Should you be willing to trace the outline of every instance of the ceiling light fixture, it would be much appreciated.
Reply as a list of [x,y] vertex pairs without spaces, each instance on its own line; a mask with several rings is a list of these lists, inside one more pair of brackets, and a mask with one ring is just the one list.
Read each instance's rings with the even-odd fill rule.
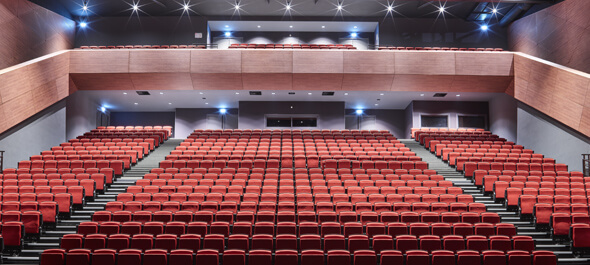
[[348,93],[344,93],[345,96],[349,94]]
[[291,8],[291,6],[289,2],[285,7],[285,8],[288,12]]
[[289,28],[293,28],[292,24],[291,26],[290,24]]
[[326,27],[322,25],[321,28],[325,28]]
[[487,25],[483,25],[480,27],[482,31],[487,31],[489,27]]
[[79,24],[81,28],[83,28],[87,27],[87,23],[86,22],[82,22]]
[[138,105],[137,101],[135,104],[134,102],[134,105]]
[[257,28],[261,28],[260,24],[259,26],[258,24]]
[[497,8],[493,8],[492,11],[493,14],[496,14],[498,12]]
[[85,11],[88,11],[88,7],[85,3],[82,8],[84,12]]
[[341,11],[343,7],[342,6],[340,3],[338,6],[337,4],[337,10]]
[[137,4],[134,4],[132,7],[134,11],[138,11],[139,7]]
[[439,13],[444,13],[445,11],[445,7],[444,6],[440,6],[439,9]]
[[392,7],[394,6],[388,5],[387,7],[387,11],[390,12],[392,12],[394,8]]

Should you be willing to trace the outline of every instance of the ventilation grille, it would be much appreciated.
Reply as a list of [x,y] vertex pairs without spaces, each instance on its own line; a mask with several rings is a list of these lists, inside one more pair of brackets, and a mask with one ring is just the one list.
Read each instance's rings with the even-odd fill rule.
[[448,94],[446,93],[436,93],[432,96],[435,97],[437,97],[441,98],[446,96]]
[[147,91],[136,91],[137,94],[142,96],[146,96],[151,94]]

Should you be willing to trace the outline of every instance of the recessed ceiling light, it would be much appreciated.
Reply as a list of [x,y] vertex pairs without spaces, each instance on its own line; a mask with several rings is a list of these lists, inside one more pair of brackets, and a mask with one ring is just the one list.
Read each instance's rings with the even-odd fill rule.
[[202,95],[203,93],[204,92],[200,92],[198,93]]
[[80,25],[81,28],[83,28],[87,27],[87,23],[85,22],[81,22]]
[[288,4],[285,6],[286,10],[290,10],[291,9],[291,5],[289,4]]
[[495,14],[499,11],[495,8],[493,8],[492,11],[493,14]]
[[348,93],[344,93],[344,95],[348,95]]
[[359,27],[355,26],[353,27],[356,29]]
[[445,7],[444,6],[440,6],[439,8],[439,12],[442,13],[446,12],[445,11]]
[[424,96],[424,94],[420,94],[420,96]]
[[83,5],[83,9],[82,7],[83,11],[87,11],[88,10],[88,6],[87,5]]
[[293,28],[293,26],[291,25],[288,27]]
[[379,94],[382,96],[385,94],[383,93]]
[[240,8],[240,6],[241,5],[237,4],[233,7],[237,10],[241,9]]
[[460,97],[462,95],[458,94],[457,93],[456,97]]
[[375,104],[375,106],[378,106],[380,104]]
[[159,93],[162,95],[165,93],[161,92]]
[[257,28],[261,28],[260,24],[259,26],[258,24]]
[[311,91],[310,93],[309,91],[308,95],[312,95]]
[[205,103],[207,105],[210,103]]
[[188,12],[189,8],[188,4],[184,4],[184,5],[183,7],[186,12],[187,10]]
[[342,10],[343,6],[342,8],[342,5],[337,5],[337,10]]
[[277,93],[273,92],[270,94],[274,95]]
[[387,5],[387,11],[389,12],[393,11],[393,6],[389,5],[388,7]]
[[135,3],[132,7],[134,11],[137,11],[139,8],[140,7],[136,4]]
[[230,27],[228,26],[230,25],[225,25],[226,28]]
[[129,94],[127,92],[123,92],[124,96],[125,95]]
[[137,101],[136,103],[133,104],[138,105]]
[[173,103],[168,103],[170,105]]
[[238,95],[241,93],[237,92],[234,94]]

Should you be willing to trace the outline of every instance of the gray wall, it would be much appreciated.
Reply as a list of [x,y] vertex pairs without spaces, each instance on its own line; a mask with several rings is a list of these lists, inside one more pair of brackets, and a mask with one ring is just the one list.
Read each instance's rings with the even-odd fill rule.
[[448,115],[449,117],[448,122],[449,128],[458,128],[458,115],[479,115],[488,116],[488,102],[447,101],[413,101],[413,114],[412,112],[413,121],[412,128],[421,128],[420,116],[421,114],[426,115],[430,114],[443,115]]
[[315,114],[319,115],[318,124],[318,129],[343,129],[345,126],[344,116],[345,112],[345,106],[344,102],[268,102],[242,101],[239,104],[239,129],[258,129],[265,128],[265,114]]
[[108,125],[115,126],[173,126],[175,122],[175,112],[110,112],[110,124]]
[[[169,45],[173,44],[178,45],[189,45],[193,43],[207,43],[207,20],[199,16],[191,16],[189,20],[186,15],[180,18],[175,16],[165,17],[158,17],[142,16],[141,21],[135,16],[131,18],[125,16],[120,17],[104,17],[94,20],[90,20],[87,29],[77,31],[75,45],[77,47],[87,45]],[[203,33],[203,38],[199,39],[195,39],[195,32]]]
[[410,102],[410,103],[406,108],[404,111],[405,121],[405,130],[403,136],[397,137],[400,138],[411,139],[411,128],[413,128],[413,102]]
[[67,139],[72,139],[84,134],[84,133],[96,128],[98,124],[97,121],[98,108],[100,108],[100,105],[92,100],[82,92],[79,91],[69,96],[66,100],[67,104],[66,117],[66,135]]
[[6,151],[4,154],[4,168],[17,168],[18,161],[29,160],[30,156],[39,154],[41,152],[66,141],[66,102],[63,100],[55,104],[5,132],[0,135],[0,150]]
[[517,143],[531,149],[536,153],[540,153],[555,159],[557,163],[563,163],[568,165],[570,170],[582,171],[582,158],[581,154],[590,154],[590,139],[581,135],[562,124],[524,104],[519,102],[517,112],[518,121],[517,136]]
[[458,19],[448,17],[445,19],[434,20],[429,18],[395,18],[395,23],[390,18],[380,22],[379,27],[379,45],[384,46],[427,47],[452,47],[467,48],[471,47],[498,48],[508,49],[507,34],[506,29],[495,25],[490,25],[490,29],[486,33],[482,33],[479,24]]
[[500,94],[489,101],[489,119],[490,131],[509,141],[517,142],[517,100],[506,94]]
[[[368,109],[363,111],[365,115],[372,115],[376,116],[376,120],[374,128],[368,128],[366,129],[379,130],[387,130],[391,132],[395,137],[400,138],[405,138],[406,125],[405,110],[397,110],[375,109]],[[354,109],[346,109],[346,115],[356,115]]]
[[[199,109],[179,108],[176,110],[175,125],[174,123],[175,137],[178,138],[186,138],[192,132],[196,129],[207,129],[207,118],[206,120],[208,114],[219,114],[219,109],[215,108],[203,108]],[[238,109],[227,109],[227,113],[225,115],[225,129],[238,129]]]

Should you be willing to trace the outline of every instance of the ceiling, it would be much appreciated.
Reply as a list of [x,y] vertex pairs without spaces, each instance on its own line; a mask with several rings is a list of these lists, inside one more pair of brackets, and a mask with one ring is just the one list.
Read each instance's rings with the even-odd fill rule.
[[331,101],[344,102],[347,109],[405,109],[409,103],[415,100],[460,101],[488,101],[502,94],[497,93],[466,92],[462,93],[450,92],[445,98],[433,98],[434,92],[402,92],[336,91],[334,96],[322,96],[322,91],[306,91],[296,90],[294,95],[290,95],[288,90],[264,90],[260,96],[249,95],[249,91],[239,90],[176,91],[164,90],[160,91],[154,90],[149,90],[150,96],[140,96],[134,91],[99,91],[77,91],[110,111],[173,111],[177,108],[237,108],[240,101]]
[[[492,6],[497,8],[499,18],[505,14],[517,3],[553,3],[555,0],[501,0],[502,3],[487,3],[482,0],[347,0],[52,0],[62,5],[73,17],[84,16],[132,16],[134,3],[139,6],[138,16],[177,16],[186,15],[183,5],[188,3],[190,15],[199,16],[222,16],[236,18],[268,16],[286,18],[295,17],[299,19],[322,17],[326,19],[339,20],[354,17],[376,17],[381,18],[392,17],[405,17],[414,18],[439,16],[438,8],[442,5],[446,7],[445,16],[467,19],[482,1],[490,11]],[[392,13],[387,11],[388,4],[393,7]],[[87,1],[88,11],[81,9]],[[239,10],[235,8],[235,1],[239,2]],[[291,10],[286,9],[288,1],[290,2]],[[337,7],[339,3],[343,6],[340,11]],[[41,0],[29,0],[38,3]],[[500,0],[491,0],[495,2],[499,2]]]

